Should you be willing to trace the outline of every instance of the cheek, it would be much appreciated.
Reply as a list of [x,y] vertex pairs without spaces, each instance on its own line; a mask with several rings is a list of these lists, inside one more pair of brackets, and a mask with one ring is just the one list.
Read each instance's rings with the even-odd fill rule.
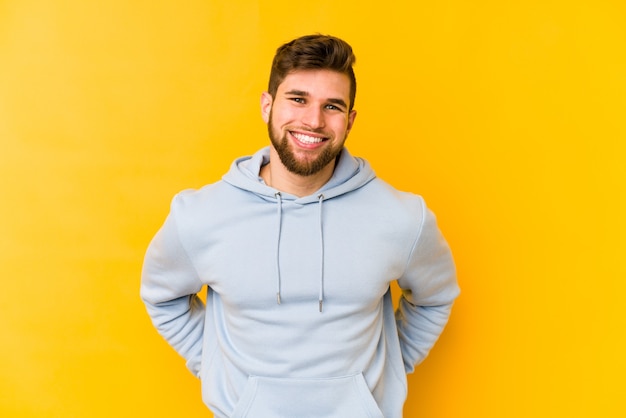
[[272,120],[275,126],[282,126],[285,122],[290,120],[292,117],[290,114],[289,110],[283,107],[279,106],[275,106],[272,110]]
[[274,118],[274,125],[281,128],[286,126],[293,127],[297,128],[302,126],[303,117],[298,110],[286,110],[281,112],[279,116]]
[[334,132],[339,136],[344,136],[348,133],[349,129],[349,124],[346,120],[342,119],[342,120],[337,121],[331,125]]

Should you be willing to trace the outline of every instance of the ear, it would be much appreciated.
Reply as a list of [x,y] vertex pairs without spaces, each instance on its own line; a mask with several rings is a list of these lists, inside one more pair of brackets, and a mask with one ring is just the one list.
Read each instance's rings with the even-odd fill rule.
[[260,101],[262,118],[266,124],[269,123],[270,117],[270,113],[273,101],[272,96],[267,92],[263,92]]
[[349,133],[353,126],[357,114],[356,110],[351,110],[349,113],[348,117],[348,121],[347,130],[346,134]]

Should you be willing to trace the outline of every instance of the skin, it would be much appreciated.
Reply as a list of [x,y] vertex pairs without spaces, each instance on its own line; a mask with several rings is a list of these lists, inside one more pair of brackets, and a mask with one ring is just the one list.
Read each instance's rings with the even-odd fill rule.
[[281,191],[301,197],[312,194],[326,183],[333,174],[337,155],[339,155],[356,117],[356,110],[349,111],[350,80],[347,75],[330,70],[299,70],[289,74],[278,87],[275,98],[265,91],[261,97],[261,110],[263,119],[266,123],[271,141],[270,152],[270,163],[262,167],[260,175],[268,185]]

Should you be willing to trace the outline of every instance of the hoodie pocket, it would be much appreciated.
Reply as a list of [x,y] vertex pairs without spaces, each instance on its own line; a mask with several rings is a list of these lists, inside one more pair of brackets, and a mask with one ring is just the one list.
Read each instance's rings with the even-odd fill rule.
[[335,378],[315,379],[270,378],[266,377],[251,376],[248,380],[241,397],[233,412],[232,418],[342,418],[384,418],[364,379],[362,374]]

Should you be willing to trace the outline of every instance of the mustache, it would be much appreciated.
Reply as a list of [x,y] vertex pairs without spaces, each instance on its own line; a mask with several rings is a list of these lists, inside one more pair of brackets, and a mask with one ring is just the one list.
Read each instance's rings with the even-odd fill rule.
[[322,128],[299,127],[298,127],[286,127],[285,130],[288,131],[293,131],[305,133],[312,133],[324,136],[325,137],[331,137],[331,134],[327,132]]

